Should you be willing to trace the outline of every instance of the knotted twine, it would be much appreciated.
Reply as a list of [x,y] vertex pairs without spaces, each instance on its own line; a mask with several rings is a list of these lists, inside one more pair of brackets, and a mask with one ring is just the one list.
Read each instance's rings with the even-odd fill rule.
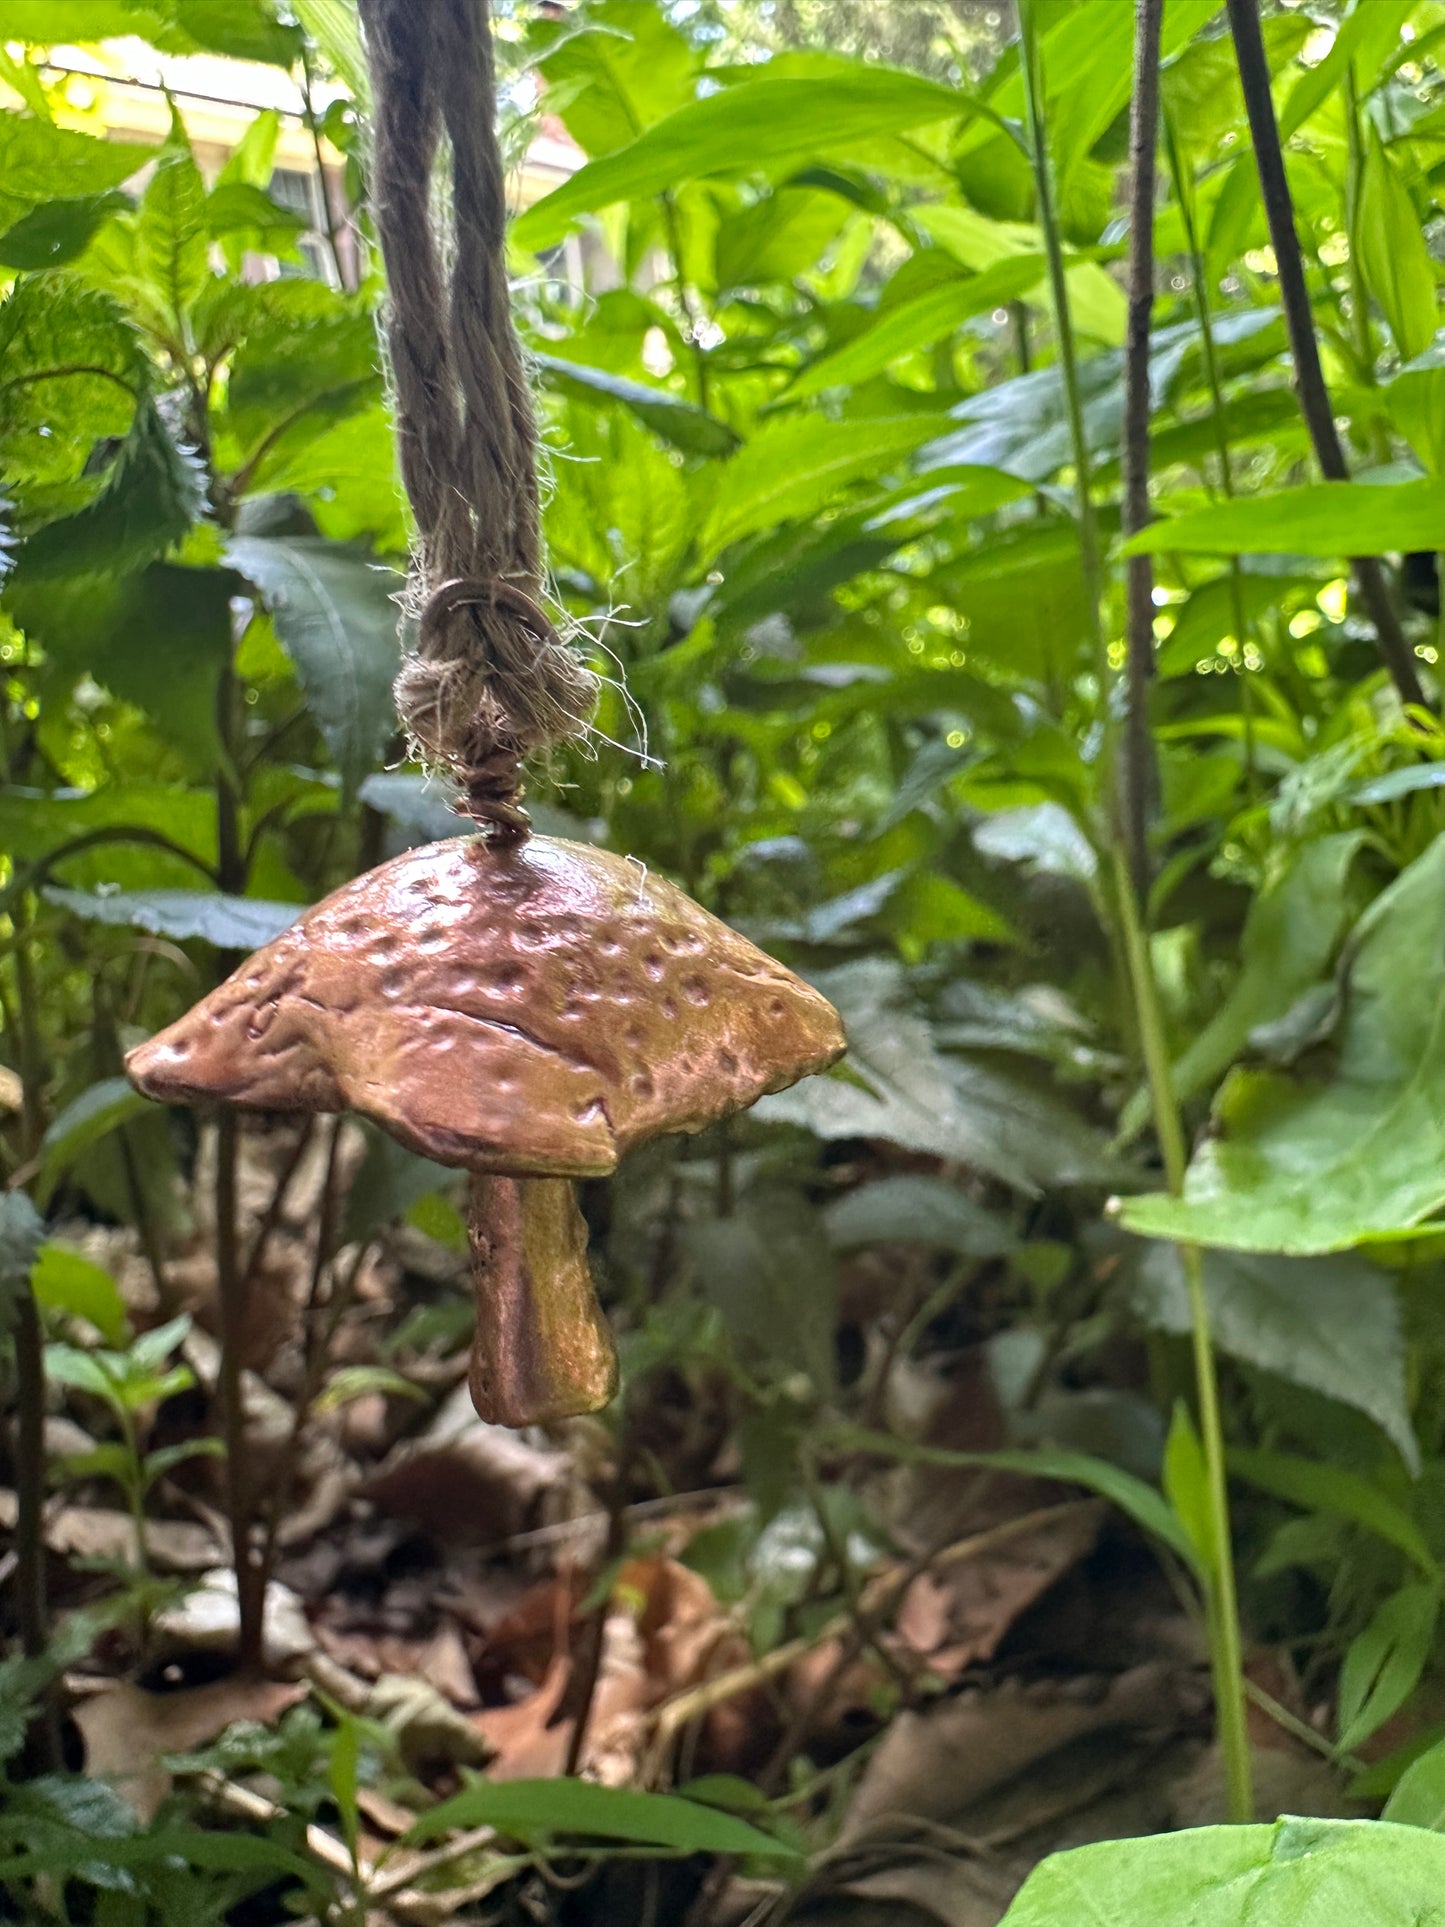
[[[505,263],[506,185],[497,139],[494,60],[487,0],[359,0],[373,87],[372,205],[388,277],[387,339],[394,387],[400,466],[417,529],[408,602],[418,616],[416,651],[406,656],[394,688],[398,713],[421,758],[452,770],[462,790],[461,808],[500,836],[524,836],[528,821],[517,803],[523,759],[586,731],[597,682],[575,651],[560,638],[542,606],[542,554],[535,415],[510,305]],[[450,193],[437,193],[436,169],[444,137],[450,158]]]

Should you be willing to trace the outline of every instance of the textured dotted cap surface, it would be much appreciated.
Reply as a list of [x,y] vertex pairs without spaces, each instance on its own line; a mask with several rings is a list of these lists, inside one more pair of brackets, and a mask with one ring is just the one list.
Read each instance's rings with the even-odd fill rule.
[[269,1110],[361,1111],[417,1151],[440,1162],[517,1175],[607,1174],[629,1146],[660,1133],[694,1131],[835,1061],[845,1046],[838,1015],[818,993],[669,883],[614,853],[540,836],[505,845],[478,837],[454,839],[409,852],[357,879],[320,903],[176,1023],[131,1053],[126,1068],[139,1088],[163,1102],[227,1101]]

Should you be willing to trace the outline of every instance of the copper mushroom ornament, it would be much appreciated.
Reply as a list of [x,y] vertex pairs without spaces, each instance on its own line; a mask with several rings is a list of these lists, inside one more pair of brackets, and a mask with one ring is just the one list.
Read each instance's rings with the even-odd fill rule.
[[611,1173],[624,1151],[657,1134],[695,1131],[835,1061],[845,1046],[838,1015],[820,995],[669,883],[612,853],[545,837],[499,842],[478,835],[416,849],[360,877],[325,899],[177,1022],[129,1054],[126,1069],[141,1091],[164,1102],[220,1101],[273,1111],[359,1111],[424,1156],[471,1171],[469,1223],[479,1315],[471,1369],[472,1398],[484,1419],[516,1425],[598,1409],[616,1390],[616,1356],[586,1268],[586,1234],[570,1180]]

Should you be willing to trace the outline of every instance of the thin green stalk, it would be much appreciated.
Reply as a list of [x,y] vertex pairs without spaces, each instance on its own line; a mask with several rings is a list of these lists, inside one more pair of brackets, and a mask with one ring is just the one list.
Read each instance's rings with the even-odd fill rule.
[[[1179,1245],[1190,1304],[1193,1357],[1201,1438],[1207,1472],[1211,1545],[1206,1597],[1218,1739],[1224,1764],[1230,1815],[1237,1823],[1254,1820],[1252,1766],[1247,1736],[1245,1685],[1228,1502],[1224,1440],[1215,1361],[1199,1247]],[[1182,1194],[1187,1155],[1182,1123],[1171,1080],[1169,1058],[1152,966],[1123,855],[1114,851],[1117,898],[1156,1127],[1169,1189],[1175,1195]]]
[[[1235,493],[1225,416],[1222,378],[1212,328],[1207,271],[1196,223],[1193,181],[1186,168],[1173,117],[1166,111],[1164,120],[1171,177],[1185,235],[1193,302],[1200,331],[1202,354],[1211,403],[1211,424],[1219,467],[1220,488],[1228,499]],[[1236,553],[1228,558],[1234,635],[1241,654],[1241,718],[1243,723],[1246,791],[1251,805],[1257,800],[1259,784],[1253,693],[1243,653],[1252,629],[1244,609],[1241,560]]]
[[1086,437],[1061,235],[1058,224],[1043,115],[1043,92],[1033,0],[1019,0],[1021,60],[1030,156],[1036,195],[1038,222],[1043,235],[1048,268],[1060,366],[1075,470],[1075,494],[1090,633],[1097,659],[1101,701],[1107,718],[1108,654],[1101,611],[1104,582],[1101,551],[1092,488],[1092,463]]

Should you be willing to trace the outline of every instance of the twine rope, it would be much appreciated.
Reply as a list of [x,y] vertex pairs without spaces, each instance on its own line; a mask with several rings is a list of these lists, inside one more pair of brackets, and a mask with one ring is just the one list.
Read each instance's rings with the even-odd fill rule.
[[[506,183],[496,135],[495,69],[487,0],[359,0],[373,87],[372,203],[389,283],[387,338],[395,397],[400,468],[418,530],[407,602],[419,615],[415,651],[405,657],[394,688],[399,717],[422,760],[450,769],[462,790],[460,808],[502,836],[524,836],[528,822],[518,803],[522,760],[586,732],[597,680],[544,612],[536,417],[511,311],[505,263]],[[433,191],[444,140],[450,163],[450,194]]]

